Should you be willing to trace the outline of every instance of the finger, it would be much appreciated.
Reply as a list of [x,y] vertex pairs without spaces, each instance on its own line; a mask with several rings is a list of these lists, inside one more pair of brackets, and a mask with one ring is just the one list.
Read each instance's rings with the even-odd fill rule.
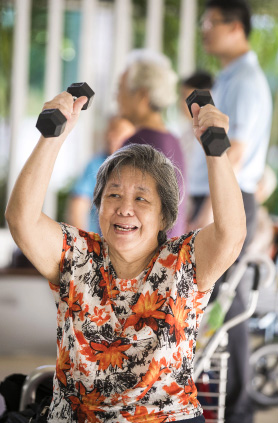
[[201,109],[199,105],[197,103],[193,103],[191,106],[191,110],[193,117],[193,127],[199,127],[199,113]]
[[53,100],[46,102],[43,107],[43,110],[48,109],[59,109],[66,119],[69,119],[73,110],[73,100],[72,96],[68,93],[64,92],[53,98]]
[[73,108],[73,114],[79,114],[81,112],[82,108],[86,103],[88,100],[89,99],[85,96],[80,96],[82,97],[77,98],[74,103]]
[[212,127],[221,127],[225,129],[229,128],[228,127],[228,119],[221,114],[212,112],[214,113],[207,113],[203,116],[199,116],[199,125],[201,130],[205,128]]

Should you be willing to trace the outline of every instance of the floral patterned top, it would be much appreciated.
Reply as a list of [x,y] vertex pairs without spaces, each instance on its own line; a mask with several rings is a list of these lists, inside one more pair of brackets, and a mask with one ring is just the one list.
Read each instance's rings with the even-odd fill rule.
[[57,359],[53,393],[48,422],[102,423],[163,423],[192,418],[203,413],[197,398],[197,391],[192,378],[196,337],[201,318],[212,291],[198,292],[195,275],[194,241],[197,231],[169,240],[161,246],[147,267],[137,278],[129,280],[117,278],[108,255],[108,246],[104,239],[94,233],[87,233],[65,224],[61,224],[63,232],[63,247],[60,269],[60,287],[50,284],[57,306]]

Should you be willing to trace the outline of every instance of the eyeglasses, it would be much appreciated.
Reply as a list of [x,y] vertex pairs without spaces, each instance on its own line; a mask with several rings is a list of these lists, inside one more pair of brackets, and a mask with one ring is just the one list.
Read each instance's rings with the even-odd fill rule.
[[205,31],[208,31],[212,29],[218,25],[226,24],[231,22],[231,20],[223,19],[216,19],[212,20],[203,18],[204,19],[201,19],[199,24],[201,29]]

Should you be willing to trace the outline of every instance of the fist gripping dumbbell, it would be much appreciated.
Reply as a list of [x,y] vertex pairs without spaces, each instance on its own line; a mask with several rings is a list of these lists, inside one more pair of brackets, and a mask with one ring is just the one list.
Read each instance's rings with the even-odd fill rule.
[[[60,136],[63,132],[65,128],[67,120],[64,116],[59,109],[45,109],[39,116],[36,125],[37,128],[45,138],[56,137]],[[73,97],[77,98],[83,96],[87,96],[88,100],[81,109],[86,110],[90,106],[94,96],[94,92],[86,82],[82,82],[80,83],[74,83],[69,86],[67,90]]]
[[[209,127],[201,136],[201,141],[206,154],[206,155],[211,156],[220,156],[231,146],[227,135],[224,128],[213,127]],[[209,91],[203,90],[195,90],[187,97],[186,102],[192,117],[191,107],[193,103],[197,103],[201,107],[210,104],[214,105],[213,100]]]

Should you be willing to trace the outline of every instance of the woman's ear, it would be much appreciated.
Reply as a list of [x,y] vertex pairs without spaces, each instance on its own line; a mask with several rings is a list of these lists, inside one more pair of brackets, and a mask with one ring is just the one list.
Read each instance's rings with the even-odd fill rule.
[[166,222],[165,218],[161,212],[161,220],[159,229],[160,231],[164,231],[166,227]]

